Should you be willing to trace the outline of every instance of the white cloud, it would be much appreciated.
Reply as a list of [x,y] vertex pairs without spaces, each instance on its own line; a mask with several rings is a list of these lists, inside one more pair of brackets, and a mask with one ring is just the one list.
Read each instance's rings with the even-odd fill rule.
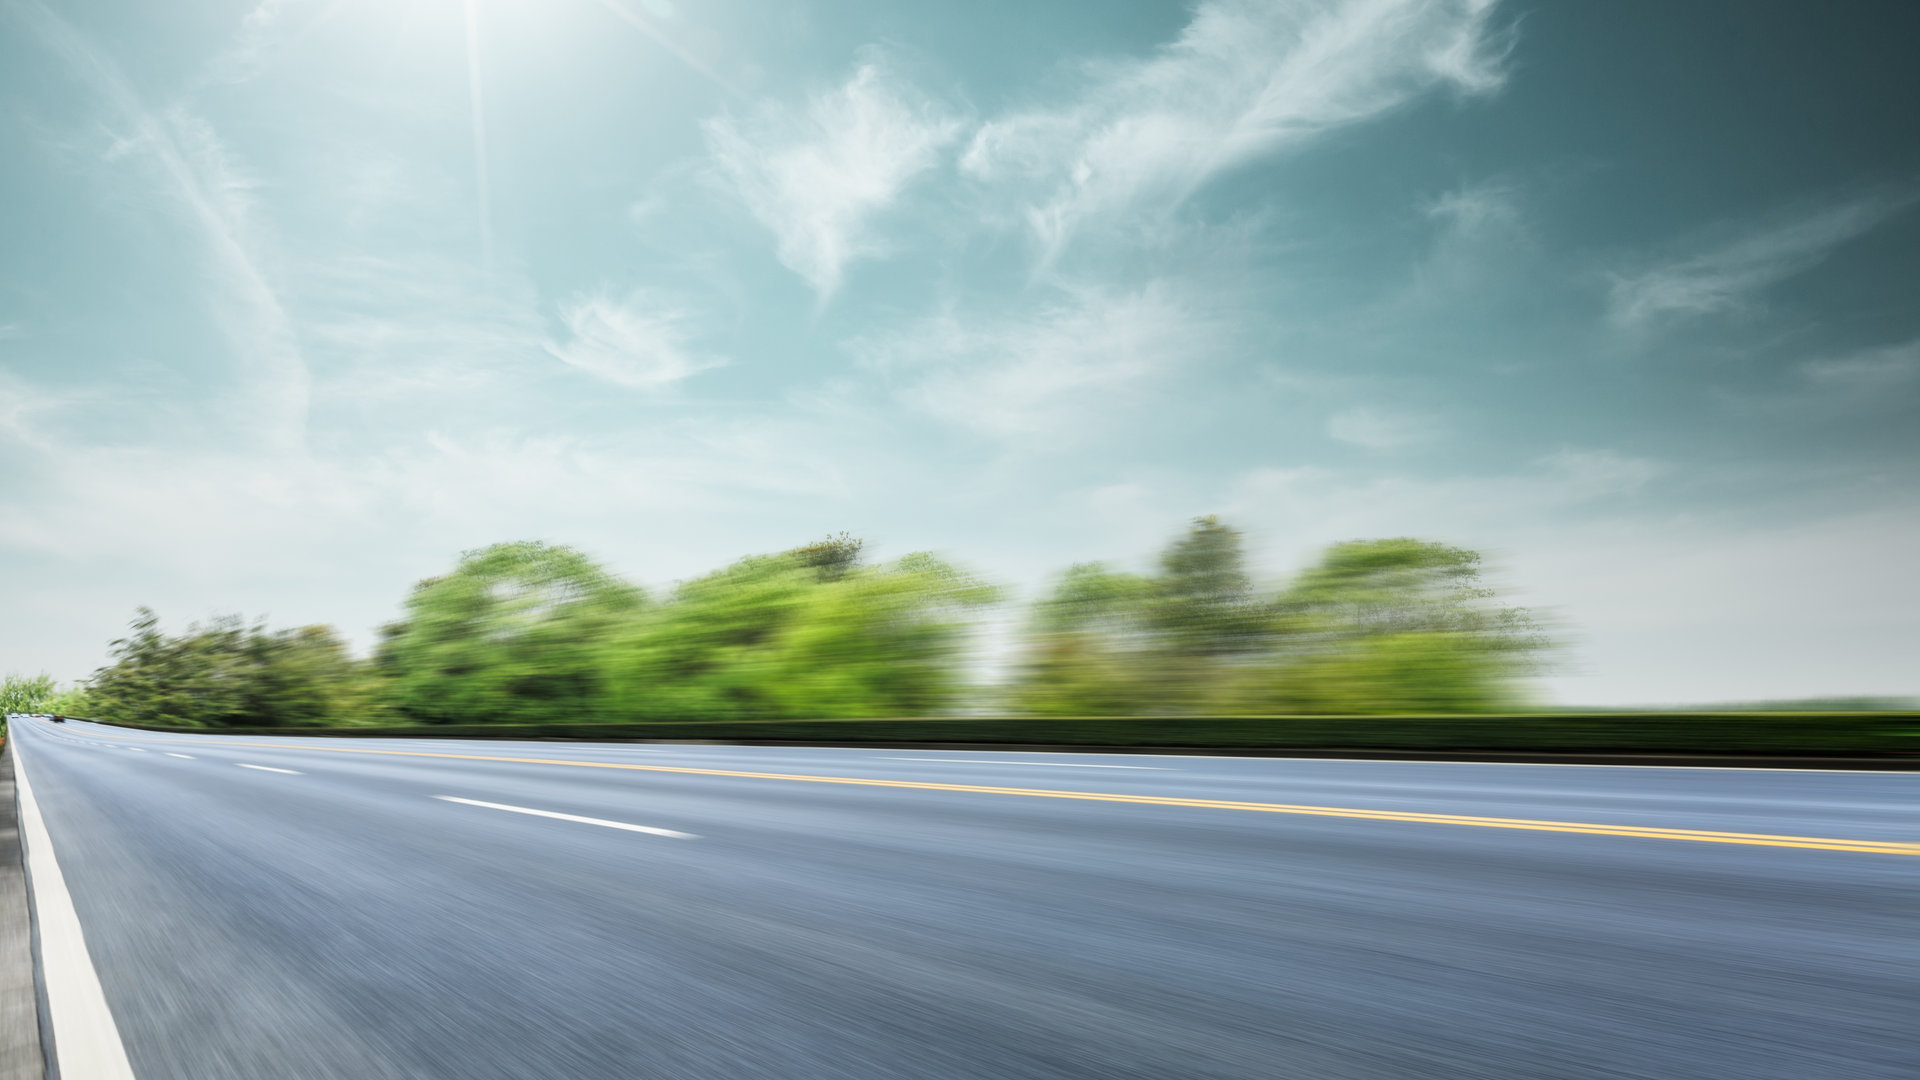
[[900,397],[912,407],[955,426],[995,436],[1053,442],[1070,440],[1103,416],[1137,403],[1156,380],[1202,359],[1220,342],[1220,321],[1161,282],[1130,293],[1086,291],[1064,302],[1021,316],[967,320],[950,314],[924,320],[897,334],[851,342],[850,349],[867,365],[902,377],[907,384]]
[[988,123],[977,132],[962,161],[964,171],[983,182],[1023,181],[1038,185],[1025,215],[1050,259],[1088,218],[1145,204],[1172,205],[1225,170],[1336,128],[1378,117],[1437,87],[1484,93],[1502,83],[1503,43],[1491,24],[1492,0],[1343,0],[1327,3],[1212,0],[1201,4],[1180,37],[1151,58],[1100,66],[1081,99],[1059,107],[1037,109]]
[[705,122],[704,128],[710,153],[752,214],[775,235],[779,260],[804,279],[824,298],[836,292],[848,263],[885,252],[873,220],[897,201],[907,184],[936,164],[939,151],[959,135],[960,121],[876,63],[866,63],[841,88],[813,98],[802,116],[768,103],[743,120],[727,114]]
[[725,364],[725,359],[696,352],[689,343],[697,336],[695,314],[670,298],[641,293],[623,303],[598,295],[574,301],[561,313],[571,335],[567,342],[546,344],[547,351],[564,362],[624,386],[643,389],[664,388],[707,369]]
[[1779,218],[1750,227],[1745,235],[1675,258],[1616,275],[1610,292],[1610,314],[1616,325],[1639,326],[1665,319],[1682,319],[1740,310],[1753,304],[1756,293],[1820,264],[1839,246],[1866,233],[1913,204],[1912,196],[1872,195]]
[[1343,410],[1332,415],[1327,421],[1327,432],[1330,437],[1375,451],[1387,451],[1431,440],[1438,435],[1437,424],[1429,417],[1403,412],[1363,406]]

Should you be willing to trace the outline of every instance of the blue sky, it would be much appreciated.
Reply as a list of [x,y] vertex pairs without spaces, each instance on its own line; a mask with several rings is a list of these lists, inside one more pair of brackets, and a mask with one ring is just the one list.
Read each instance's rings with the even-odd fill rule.
[[489,541],[532,537],[577,545],[650,587],[846,528],[882,558],[931,547],[1027,596],[1075,560],[1140,566],[1193,515],[1217,512],[1246,531],[1259,573],[1275,582],[1341,538],[1416,534],[1485,550],[1499,582],[1550,618],[1570,645],[1544,689],[1565,703],[1677,702],[1919,690],[1920,314],[1920,165],[1911,5],[1738,2],[1502,3],[1468,0],[766,4],[734,0],[274,0],[155,5],[0,1],[0,595],[0,667],[84,676],[139,603],[180,622],[225,611],[339,625],[364,646],[414,582]]

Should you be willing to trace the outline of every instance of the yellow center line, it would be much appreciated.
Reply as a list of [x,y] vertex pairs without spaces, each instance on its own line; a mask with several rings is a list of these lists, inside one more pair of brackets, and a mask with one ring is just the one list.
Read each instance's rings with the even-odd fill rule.
[[966,784],[574,760],[350,747],[297,745],[242,741],[226,737],[177,736],[170,739],[116,735],[117,741],[188,741],[236,747],[546,765],[735,778],[896,788],[916,790],[1061,799],[1474,827],[1911,856],[1920,856],[1920,843],[1830,838],[1621,825],[1598,823],[1377,810],[1358,808]]

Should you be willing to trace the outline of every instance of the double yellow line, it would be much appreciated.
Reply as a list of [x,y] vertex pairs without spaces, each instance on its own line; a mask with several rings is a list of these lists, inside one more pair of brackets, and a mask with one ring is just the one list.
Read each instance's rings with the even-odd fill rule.
[[[1564,821],[1391,811],[1358,808],[964,784],[556,759],[418,751],[249,742],[222,737],[179,736],[175,738],[235,747],[544,765],[763,780],[815,783],[1221,810],[1621,837],[1908,856],[1920,856],[1920,843],[1647,827]],[[120,741],[170,742],[176,740],[114,735]]]

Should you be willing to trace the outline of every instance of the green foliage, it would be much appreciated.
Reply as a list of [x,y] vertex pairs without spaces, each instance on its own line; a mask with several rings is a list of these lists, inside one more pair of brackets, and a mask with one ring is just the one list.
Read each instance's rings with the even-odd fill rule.
[[668,602],[632,621],[606,654],[612,714],[622,717],[820,717],[926,714],[951,705],[960,680],[960,639],[965,611],[991,601],[993,590],[931,556],[913,555],[887,567],[859,567],[840,560],[829,574],[805,548],[784,555],[752,557],[681,586]]
[[449,575],[420,581],[406,601],[403,620],[384,629],[376,664],[388,678],[388,700],[401,715],[418,721],[441,722],[481,718],[510,722],[596,713],[604,698],[599,652],[605,643],[646,604],[642,592],[617,580],[576,550],[534,542],[515,542],[467,552]]
[[838,579],[857,564],[864,542],[844,531],[788,552],[801,563],[815,570],[824,581]]
[[1239,534],[1210,517],[1199,519],[1163,553],[1158,576],[1143,579],[1090,564],[1073,568],[1036,610],[1024,665],[1010,692],[1014,710],[1044,716],[1155,714],[1245,715],[1487,712],[1516,705],[1518,679],[1545,642],[1523,611],[1499,606],[1495,593],[1481,585],[1476,553],[1408,538],[1338,544],[1276,596],[1256,596],[1244,568]]
[[1166,648],[1188,658],[1219,658],[1246,651],[1259,636],[1260,616],[1245,567],[1241,535],[1212,516],[1195,519],[1188,533],[1168,546],[1160,558],[1161,575],[1154,583],[1155,602],[1148,610]]
[[1033,615],[1034,630],[1013,695],[1014,710],[1038,716],[1125,715],[1152,707],[1157,640],[1148,627],[1158,588],[1151,578],[1114,571],[1099,563],[1084,563],[1070,568],[1051,594],[1039,603]]
[[1518,678],[1527,672],[1546,642],[1525,611],[1498,605],[1497,594],[1480,582],[1481,557],[1471,551],[1405,538],[1336,544],[1278,598],[1272,619],[1288,655],[1280,663],[1234,684],[1234,710],[1259,713],[1351,713],[1398,714],[1488,712],[1516,708]]
[[67,687],[58,691],[46,700],[43,708],[38,711],[64,716],[90,716],[91,703],[84,684]]
[[48,674],[25,676],[8,673],[0,681],[0,715],[16,713],[36,713],[49,711],[48,703],[54,698],[56,691],[56,681]]
[[123,720],[200,727],[322,725],[353,722],[375,696],[364,672],[335,631],[322,625],[273,632],[260,625],[246,626],[234,615],[191,626],[183,636],[171,637],[161,632],[157,614],[142,606],[131,624],[128,636],[112,643],[113,664],[98,671],[84,690],[83,711]]
[[[326,626],[274,631],[227,616],[169,637],[144,607],[91,682],[60,697],[62,711],[145,724],[231,728],[411,724],[548,726],[648,722],[717,723],[940,715],[968,703],[966,634],[979,609],[996,601],[997,590],[929,554],[915,554],[884,566],[861,562],[862,541],[843,533],[778,554],[753,556],[682,584],[657,603],[572,549],[536,542],[505,543],[465,553],[450,573],[418,583],[369,660],[356,659]],[[1402,538],[1340,544],[1277,593],[1254,588],[1238,531],[1206,516],[1168,546],[1150,575],[1129,574],[1094,563],[1073,566],[1033,611],[1023,655],[1004,694],[1011,711],[1034,718],[1483,713],[1515,705],[1519,680],[1544,642],[1523,611],[1504,607],[1480,581],[1477,554]],[[51,701],[52,681],[8,678],[9,700]]]

